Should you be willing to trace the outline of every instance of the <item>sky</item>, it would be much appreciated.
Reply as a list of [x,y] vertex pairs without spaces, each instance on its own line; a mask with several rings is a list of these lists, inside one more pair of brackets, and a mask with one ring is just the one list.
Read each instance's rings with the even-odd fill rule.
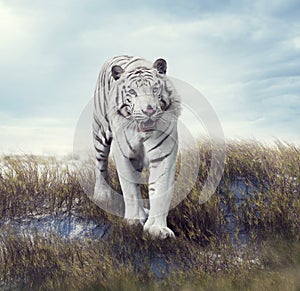
[[300,145],[300,2],[291,0],[257,1],[200,1],[156,0],[148,1],[56,0],[52,1],[24,0],[0,1],[0,153],[64,154],[72,152],[74,132],[80,115],[92,97],[98,74],[103,62],[114,56],[123,54],[143,56],[151,61],[163,56],[168,62],[168,74],[186,82],[196,88],[210,103],[220,120],[226,139],[241,139],[254,138],[268,143],[278,139]]

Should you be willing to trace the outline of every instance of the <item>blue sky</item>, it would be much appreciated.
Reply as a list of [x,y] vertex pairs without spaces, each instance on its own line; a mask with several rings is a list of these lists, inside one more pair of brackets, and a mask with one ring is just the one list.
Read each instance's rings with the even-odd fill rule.
[[255,138],[267,141],[277,138],[300,144],[300,20],[300,1],[169,1],[128,1],[64,0],[58,1],[0,0],[0,141],[0,153],[20,152],[37,153],[71,153],[75,126],[84,107],[92,97],[96,79],[102,64],[110,57],[121,54],[139,55],[151,60],[162,57],[168,60],[169,74],[194,86],[207,98],[220,118],[226,138]]

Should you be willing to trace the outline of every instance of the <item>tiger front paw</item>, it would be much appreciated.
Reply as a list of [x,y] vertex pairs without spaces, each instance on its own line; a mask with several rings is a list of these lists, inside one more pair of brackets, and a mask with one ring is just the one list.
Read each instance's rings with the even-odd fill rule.
[[145,224],[144,229],[144,231],[149,233],[152,237],[162,239],[171,238],[175,238],[175,235],[173,231],[169,228],[165,226],[157,225],[159,224],[154,224],[148,227],[147,224]]

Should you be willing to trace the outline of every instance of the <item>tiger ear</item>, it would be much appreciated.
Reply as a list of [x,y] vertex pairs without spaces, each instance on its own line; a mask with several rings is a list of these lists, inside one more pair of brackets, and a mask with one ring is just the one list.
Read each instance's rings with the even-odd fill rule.
[[164,59],[160,58],[161,59],[158,59],[154,62],[153,67],[161,74],[166,74],[167,68],[167,63]]
[[111,70],[113,78],[116,80],[118,80],[121,76],[124,71],[122,67],[118,65],[114,65]]

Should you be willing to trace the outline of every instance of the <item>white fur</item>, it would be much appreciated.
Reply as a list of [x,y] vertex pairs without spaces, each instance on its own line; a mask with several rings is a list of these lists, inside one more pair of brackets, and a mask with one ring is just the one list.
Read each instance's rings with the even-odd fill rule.
[[[116,110],[115,98],[118,87],[123,82],[122,78],[116,82],[112,82],[111,91],[107,91],[107,84],[99,84],[95,91],[104,85],[106,94],[103,96],[100,89],[98,95],[95,94],[96,101],[100,103],[95,104],[95,113],[101,115],[100,111],[101,107],[108,115],[112,138],[112,153],[117,169],[125,203],[125,218],[129,224],[134,224],[138,221],[144,225],[144,230],[155,237],[161,238],[174,237],[173,231],[167,227],[167,217],[174,188],[174,183],[178,145],[177,128],[177,120],[180,113],[180,101],[175,89],[166,76],[159,76],[165,83],[169,91],[173,92],[171,99],[171,106],[157,122],[158,131],[146,132],[138,131],[136,127],[131,126],[131,121],[118,114]],[[133,168],[132,163],[128,158],[132,159],[137,163],[141,162],[145,165],[145,161],[148,161],[149,167],[149,190],[150,210],[144,208],[139,185],[141,181],[141,173]],[[96,162],[96,180],[94,198],[95,201],[108,200],[112,197],[103,177],[98,170],[104,167],[102,162]],[[128,66],[127,70],[130,71],[141,65],[151,67],[151,62],[140,59],[133,65]],[[99,125],[94,124],[94,131],[101,136]],[[160,146],[156,147],[157,143],[165,137],[166,139]],[[101,148],[101,144],[94,141],[96,147]],[[107,65],[104,70],[109,70],[111,66]],[[145,101],[141,101],[143,107],[143,102],[148,102],[145,97]],[[104,123],[103,127],[106,131],[107,128]],[[127,145],[130,140],[130,147]],[[149,100],[154,97],[149,96]]]

